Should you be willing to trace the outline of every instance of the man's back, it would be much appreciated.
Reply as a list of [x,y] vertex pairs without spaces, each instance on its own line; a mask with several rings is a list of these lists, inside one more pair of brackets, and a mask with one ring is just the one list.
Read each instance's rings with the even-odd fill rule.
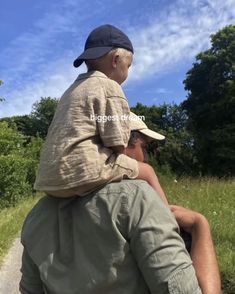
[[164,293],[201,293],[198,286],[191,260],[184,247],[183,243],[178,234],[178,227],[170,212],[148,184],[143,181],[126,180],[119,183],[112,183],[93,195],[85,197],[76,197],[68,199],[59,199],[45,196],[28,215],[22,231],[22,242],[25,248],[23,257],[21,289],[22,293],[42,293],[42,286],[45,293],[55,294],[100,293],[110,294],[121,293],[125,294]]

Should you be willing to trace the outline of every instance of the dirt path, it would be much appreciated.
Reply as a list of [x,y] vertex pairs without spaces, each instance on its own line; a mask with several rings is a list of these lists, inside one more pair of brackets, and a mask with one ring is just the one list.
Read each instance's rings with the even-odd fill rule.
[[20,270],[21,264],[21,257],[23,248],[20,242],[20,238],[17,238],[14,242],[6,257],[4,262],[1,268],[0,269],[0,294],[18,294],[20,293],[18,289],[19,287],[19,283],[21,276]]

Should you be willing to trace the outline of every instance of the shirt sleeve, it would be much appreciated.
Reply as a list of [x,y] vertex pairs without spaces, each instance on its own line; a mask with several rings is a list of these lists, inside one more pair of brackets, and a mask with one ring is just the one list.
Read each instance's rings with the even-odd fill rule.
[[119,96],[112,96],[101,99],[97,99],[95,103],[94,110],[97,119],[96,120],[100,137],[105,147],[122,146],[126,147],[128,143],[130,135],[130,124],[129,119],[130,111],[128,103],[123,93],[123,97]]
[[186,250],[183,241],[180,236],[178,226],[171,212],[162,201],[151,187],[146,183],[143,188],[139,188],[138,193],[135,198],[129,209],[129,215],[131,215],[129,222],[129,236],[131,249],[140,270],[149,288],[151,293],[166,294],[166,293],[175,294],[186,293],[197,294],[201,293],[191,259]]
[[37,267],[34,262],[33,262],[26,249],[24,247],[22,258],[22,266],[21,268],[22,276],[19,287],[20,291],[21,294],[45,294],[43,287],[42,280],[41,282],[39,271]]

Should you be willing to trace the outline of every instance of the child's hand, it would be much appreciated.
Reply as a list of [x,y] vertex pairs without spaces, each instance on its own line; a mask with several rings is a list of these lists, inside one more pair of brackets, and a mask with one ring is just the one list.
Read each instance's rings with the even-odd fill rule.
[[174,205],[170,205],[170,208],[174,215],[180,227],[182,227],[185,231],[189,233],[193,233],[194,229],[202,222],[207,222],[205,217],[199,213],[191,210],[189,209]]

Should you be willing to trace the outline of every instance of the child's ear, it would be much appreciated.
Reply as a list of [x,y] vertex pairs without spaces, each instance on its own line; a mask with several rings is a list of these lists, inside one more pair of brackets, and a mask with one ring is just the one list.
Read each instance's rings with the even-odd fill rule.
[[113,54],[112,59],[112,64],[113,68],[116,68],[117,66],[118,61],[119,57],[119,55],[115,54]]

